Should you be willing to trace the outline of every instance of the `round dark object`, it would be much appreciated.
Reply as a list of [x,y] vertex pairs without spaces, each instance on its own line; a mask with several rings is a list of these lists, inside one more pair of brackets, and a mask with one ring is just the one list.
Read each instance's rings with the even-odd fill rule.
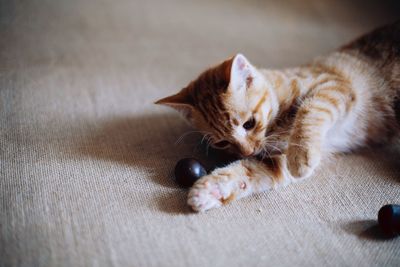
[[197,160],[193,158],[185,158],[180,160],[179,160],[176,166],[174,171],[175,177],[176,182],[180,185],[184,187],[190,187],[199,179],[203,176],[207,174],[206,170],[205,169],[201,163]]
[[385,234],[392,236],[399,235],[400,233],[400,205],[394,205],[390,204],[392,205],[386,205],[382,207],[379,211],[378,216],[378,222],[380,227]]

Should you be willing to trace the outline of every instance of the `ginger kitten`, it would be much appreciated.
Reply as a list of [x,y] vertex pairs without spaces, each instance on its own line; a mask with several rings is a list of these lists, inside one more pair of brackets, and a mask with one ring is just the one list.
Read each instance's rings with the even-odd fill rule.
[[203,211],[217,207],[248,195],[278,187],[311,175],[323,159],[332,153],[347,152],[361,147],[390,142],[394,137],[398,137],[400,127],[396,119],[399,115],[400,81],[400,21],[378,29],[326,56],[318,58],[304,66],[280,70],[273,70],[256,68],[243,55],[238,54],[215,67],[207,70],[178,93],[160,100],[155,103],[169,106],[181,112],[193,126],[205,133],[214,147],[230,150],[240,154],[243,158],[225,167],[216,169],[196,182],[189,192],[188,203],[195,211]]

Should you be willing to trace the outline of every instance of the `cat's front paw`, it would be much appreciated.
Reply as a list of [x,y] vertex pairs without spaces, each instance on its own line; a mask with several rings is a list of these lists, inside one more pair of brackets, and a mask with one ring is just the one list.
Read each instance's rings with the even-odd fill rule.
[[197,181],[194,185],[190,190],[188,195],[188,199],[187,204],[195,211],[201,212],[205,211],[209,209],[218,207],[222,205],[221,201],[222,197],[220,189],[218,184],[213,181],[214,179],[213,175],[208,175]]
[[226,181],[229,178],[219,175],[211,174],[202,178],[194,184],[194,185],[189,191],[187,203],[194,211],[203,212],[210,209],[219,207],[231,201],[235,198],[235,194],[233,192],[233,185]]
[[298,178],[305,178],[311,175],[320,162],[321,154],[318,148],[309,148],[298,146],[289,146],[287,154],[287,166],[290,173],[293,177]]

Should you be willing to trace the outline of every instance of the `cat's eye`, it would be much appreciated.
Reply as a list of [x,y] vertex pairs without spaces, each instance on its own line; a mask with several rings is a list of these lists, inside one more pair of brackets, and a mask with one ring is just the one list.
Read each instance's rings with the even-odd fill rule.
[[243,124],[243,128],[246,130],[250,130],[253,129],[256,123],[255,119],[254,118],[253,116],[252,118],[247,121]]
[[222,149],[227,148],[230,144],[231,143],[225,140],[222,141],[219,141],[219,142],[212,144],[217,148]]

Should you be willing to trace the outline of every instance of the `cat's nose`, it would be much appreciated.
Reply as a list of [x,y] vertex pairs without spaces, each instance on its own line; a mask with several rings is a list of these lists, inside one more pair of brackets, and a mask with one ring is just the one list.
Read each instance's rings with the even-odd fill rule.
[[244,157],[248,157],[253,155],[254,153],[254,149],[252,148],[243,148],[242,147],[241,152]]

